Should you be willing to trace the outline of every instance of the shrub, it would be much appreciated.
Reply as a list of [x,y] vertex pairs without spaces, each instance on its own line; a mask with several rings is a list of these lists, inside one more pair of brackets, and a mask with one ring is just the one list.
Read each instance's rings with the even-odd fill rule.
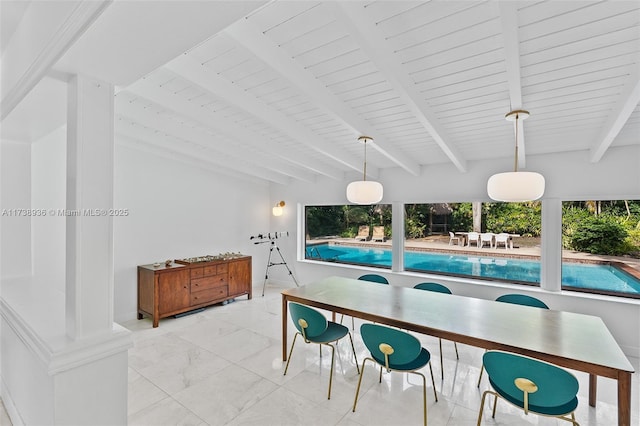
[[425,224],[420,221],[413,218],[407,218],[405,222],[405,232],[406,238],[410,238],[414,239],[416,238],[420,238],[424,236],[425,230],[427,228],[426,224]]
[[625,244],[625,240],[627,236],[627,232],[622,224],[618,223],[615,219],[609,216],[589,216],[577,222],[569,235],[567,235],[569,248],[583,252],[596,254],[615,255],[624,254],[628,248]]
[[541,202],[527,202],[523,203],[486,203],[486,231],[498,233],[503,232],[518,234],[525,236],[540,236],[541,232]]

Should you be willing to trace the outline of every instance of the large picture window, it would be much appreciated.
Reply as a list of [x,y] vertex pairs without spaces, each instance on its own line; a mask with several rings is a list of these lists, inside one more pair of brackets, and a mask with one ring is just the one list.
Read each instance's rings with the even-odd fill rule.
[[586,200],[563,202],[562,236],[563,254],[562,279],[562,288],[572,290],[602,294],[640,298],[640,200]]
[[[480,202],[404,204],[404,245],[403,250],[404,270],[415,272],[539,286],[541,279],[542,202],[535,201],[519,203]],[[640,298],[640,200],[587,201],[563,201],[562,210],[562,271],[561,289],[634,298]],[[305,207],[305,259],[323,262],[338,263],[392,269],[392,210],[390,204],[369,206],[338,205]]]
[[459,203],[411,204],[405,205],[405,234],[404,261],[405,269],[411,271],[512,282],[530,285],[540,285],[540,256],[541,206],[540,202],[517,203],[503,203],[463,202]]
[[342,263],[371,266],[381,268],[391,268],[391,206],[384,204],[371,206],[336,205],[332,206],[306,206],[305,211],[306,230],[305,247],[305,259],[337,263]]

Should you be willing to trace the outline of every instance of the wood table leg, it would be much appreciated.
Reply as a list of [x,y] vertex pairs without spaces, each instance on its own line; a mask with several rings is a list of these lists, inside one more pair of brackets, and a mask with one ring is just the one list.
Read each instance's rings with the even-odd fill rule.
[[287,361],[287,329],[288,309],[287,298],[283,293],[282,298],[282,357],[283,361]]
[[597,395],[597,376],[594,374],[589,374],[589,405],[593,407],[597,406],[596,405]]
[[631,414],[631,372],[621,371],[618,374],[618,426],[630,426]]

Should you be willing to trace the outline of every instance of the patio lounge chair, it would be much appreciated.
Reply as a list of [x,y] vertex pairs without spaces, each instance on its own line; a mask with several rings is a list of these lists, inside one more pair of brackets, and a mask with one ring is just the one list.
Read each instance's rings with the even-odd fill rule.
[[369,238],[369,233],[370,227],[367,225],[361,225],[359,228],[358,233],[355,238],[356,240],[361,241],[368,241],[370,237]]
[[374,226],[373,228],[373,232],[372,241],[379,241],[383,242],[385,241],[384,230],[384,226]]
[[450,240],[449,241],[449,245],[453,245],[454,241],[456,244],[456,245],[460,245],[460,237],[455,236],[455,235],[453,232],[449,231]]

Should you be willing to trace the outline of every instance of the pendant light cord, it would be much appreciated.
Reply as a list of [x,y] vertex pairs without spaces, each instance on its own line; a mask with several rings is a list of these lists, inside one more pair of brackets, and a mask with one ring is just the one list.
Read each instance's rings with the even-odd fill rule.
[[366,175],[367,159],[366,155],[367,151],[367,139],[364,139],[364,158],[363,177],[363,181],[366,181]]
[[514,167],[514,171],[517,172],[518,170],[518,121],[519,117],[518,113],[516,113],[515,120],[515,154]]

